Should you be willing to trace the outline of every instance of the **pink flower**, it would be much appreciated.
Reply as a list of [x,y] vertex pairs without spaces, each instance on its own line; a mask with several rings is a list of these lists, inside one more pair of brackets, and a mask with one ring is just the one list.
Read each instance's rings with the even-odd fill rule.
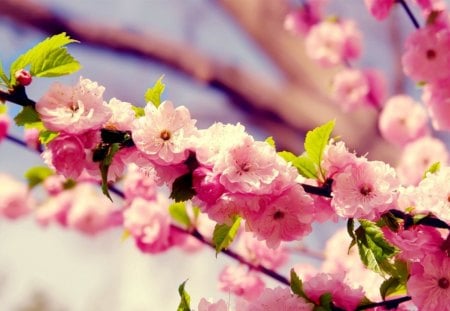
[[242,255],[255,265],[261,265],[266,268],[274,270],[282,266],[288,260],[289,254],[288,250],[285,247],[281,246],[276,249],[268,248],[266,244],[262,241],[257,240],[252,233],[248,232],[243,232],[240,237],[238,247]]
[[279,172],[274,165],[276,161],[277,157],[275,150],[265,142],[256,142],[250,137],[245,140],[243,144],[234,147],[224,154],[222,158],[217,161],[213,169],[213,173],[220,174],[220,181],[228,191],[235,193],[259,193],[257,194],[272,193],[272,184],[278,176]]
[[307,55],[314,60],[318,61],[322,66],[331,66],[338,65],[347,60],[358,58],[361,52],[361,34],[357,29],[355,24],[350,21],[341,21],[337,22],[333,21],[325,20],[313,26],[307,36],[305,41],[305,45]]
[[135,119],[135,114],[130,103],[121,101],[115,98],[109,100],[108,106],[111,110],[112,114],[110,118],[103,127],[122,131],[127,131],[132,129],[132,125]]
[[347,166],[355,164],[357,160],[357,156],[353,153],[349,152],[344,142],[341,141],[337,142],[330,140],[329,144],[325,148],[324,153],[322,159],[322,167],[326,172],[326,176],[332,179],[334,175],[343,171]]
[[99,192],[93,184],[83,183],[77,185],[73,190],[73,200],[70,208],[67,213],[67,226],[89,235],[94,235],[108,228],[112,225],[112,218],[114,211],[114,205],[103,195]]
[[232,293],[238,296],[241,296],[248,300],[252,300],[257,298],[261,293],[264,289],[264,283],[257,272],[248,269],[248,267],[243,265],[239,265],[237,266],[226,266],[221,272],[219,278],[219,288],[223,291]]
[[372,161],[361,160],[357,164],[346,167],[342,173],[335,175],[332,196],[333,194],[332,205],[339,216],[347,218],[363,218],[371,220],[375,220],[384,212],[394,206],[397,195],[397,190],[399,183],[396,177],[395,170],[387,164],[380,161]]
[[450,92],[448,88],[448,83],[450,83],[450,78],[442,80],[426,85],[423,92],[422,98],[428,110],[430,117],[432,121],[433,128],[437,130],[450,130]]
[[292,33],[296,35],[305,35],[310,31],[311,27],[320,22],[322,15],[317,6],[311,5],[315,1],[309,1],[307,6],[302,6],[291,12],[287,15],[284,21],[284,28]]
[[222,299],[214,303],[210,302],[204,298],[202,298],[199,303],[198,307],[198,311],[229,311],[228,307],[225,301],[223,300]]
[[168,213],[169,202],[162,194],[157,196],[157,200],[149,201],[139,197],[135,198],[124,212],[124,228],[130,232],[134,237],[137,245],[141,251],[148,253],[158,253],[166,250],[172,245],[170,241],[170,217]]
[[383,137],[389,142],[396,145],[402,146],[409,142],[426,135],[429,133],[428,122],[428,117],[424,108],[410,97],[405,95],[397,95],[389,99],[384,107],[379,119],[379,128]]
[[450,176],[450,167],[443,167],[436,173],[427,175],[427,177],[420,182],[417,188],[416,195],[416,201],[415,212],[420,212],[425,213],[430,212],[442,220],[450,224],[450,182],[449,184]]
[[364,70],[365,79],[367,79],[369,86],[369,92],[366,98],[366,104],[375,108],[380,109],[385,100],[387,90],[386,89],[386,81],[384,76],[379,70],[373,69],[368,69]]
[[193,171],[193,187],[196,193],[196,197],[200,200],[204,202],[209,205],[215,204],[219,197],[225,192],[225,188],[219,181],[219,176],[212,173],[213,172],[205,167],[200,167]]
[[61,175],[53,175],[49,176],[44,180],[43,185],[45,189],[50,196],[54,196],[58,194],[64,190],[64,182],[67,180]]
[[145,108],[145,116],[138,119],[134,122],[132,134],[133,140],[139,150],[148,155],[149,158],[163,165],[180,163],[187,158],[190,145],[190,138],[196,134],[195,121],[191,119],[189,111],[183,106],[175,108],[171,102],[165,100],[157,109],[153,104],[148,104]]
[[47,146],[48,150],[44,151],[43,157],[46,159],[48,164],[54,167],[58,173],[63,175],[67,178],[77,179],[85,167],[86,154],[81,140],[76,136],[62,134],[50,142]]
[[395,0],[365,0],[365,2],[366,6],[372,15],[378,20],[382,20],[386,18],[389,14],[395,2]]
[[286,311],[309,311],[313,310],[313,304],[309,303],[304,299],[296,295],[292,294],[289,288],[276,287],[275,289],[266,288],[257,299],[251,302],[245,310],[248,311],[277,311],[281,310]]
[[155,180],[155,176],[153,175],[146,174],[141,170],[137,166],[133,164],[128,166],[128,171],[123,181],[123,190],[126,200],[130,202],[136,197],[140,197],[150,201],[156,199],[157,190],[157,186]]
[[428,254],[421,262],[413,263],[410,270],[411,275],[407,283],[408,294],[412,297],[412,301],[416,304],[419,310],[436,311],[450,311],[450,258],[443,253]]
[[256,211],[246,211],[245,217],[248,229],[254,233],[258,239],[266,241],[268,248],[277,248],[281,241],[291,241],[299,239],[308,234],[311,230],[311,223],[314,217],[313,210],[313,200],[303,189],[300,185],[295,185],[277,196],[270,196],[262,197],[259,202],[260,210]]
[[348,112],[353,110],[364,105],[367,96],[369,92],[369,83],[362,71],[355,69],[345,69],[340,71],[333,77],[332,84],[332,96],[336,104],[340,105],[344,112]]
[[25,128],[24,133],[24,138],[26,145],[30,148],[34,150],[38,150],[40,146],[39,135],[39,130],[36,128]]
[[398,247],[401,251],[398,256],[400,258],[407,261],[422,260],[425,255],[432,253],[439,252],[442,244],[443,240],[439,232],[435,228],[417,225],[405,231],[402,227],[398,232],[392,232],[388,227],[383,227],[382,230],[385,237],[390,243]]
[[34,202],[29,193],[27,186],[8,175],[4,174],[0,174],[0,216],[10,219],[14,220],[19,218],[31,212]]
[[450,58],[448,51],[450,48],[450,33],[448,29],[442,29],[432,26],[427,26],[412,33],[406,42],[406,51],[402,58],[403,67],[405,74],[417,81],[433,82],[450,76]]
[[72,189],[67,191],[63,191],[53,195],[47,200],[39,206],[35,213],[36,219],[39,224],[43,226],[46,226],[53,222],[59,223],[61,226],[66,227],[67,225],[67,213],[71,207],[74,200],[74,195]]
[[110,108],[103,102],[102,95],[104,91],[104,87],[100,86],[96,83],[88,79],[84,79],[80,78],[78,84],[73,87],[63,85],[58,83],[54,83],[49,90],[36,104],[36,109],[40,116],[45,126],[48,130],[73,134],[80,134],[88,130],[92,130],[99,129],[112,115]]
[[6,137],[10,124],[10,119],[7,114],[0,114],[0,142]]
[[214,204],[209,204],[204,201],[197,200],[194,197],[194,202],[199,206],[201,210],[207,214],[210,219],[215,221],[221,223],[231,224],[234,216],[243,214],[244,210],[248,209],[252,209],[255,205],[259,207],[257,204],[257,198],[254,196],[243,194],[237,194],[225,193],[216,200]]
[[308,298],[309,298],[318,304],[320,303],[319,299],[321,295],[327,293],[331,294],[333,305],[344,310],[355,310],[358,305],[362,300],[364,296],[364,293],[361,287],[357,288],[353,288],[346,284],[343,279],[344,275],[343,273],[337,274],[330,274],[320,273],[313,277],[308,279],[308,281],[304,283],[304,290]]
[[417,185],[422,179],[425,172],[433,163],[438,162],[442,165],[446,165],[448,160],[448,153],[445,144],[440,140],[436,138],[426,136],[415,141],[407,144],[404,148],[401,155],[396,169],[401,183],[405,185]]

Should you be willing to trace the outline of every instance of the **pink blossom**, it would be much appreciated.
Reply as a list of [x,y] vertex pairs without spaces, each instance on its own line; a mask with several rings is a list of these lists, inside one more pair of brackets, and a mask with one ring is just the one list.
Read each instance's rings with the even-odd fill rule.
[[322,13],[320,11],[317,6],[313,5],[314,1],[309,1],[307,5],[302,6],[293,11],[289,12],[284,21],[284,28],[288,31],[296,35],[305,35],[310,31],[311,27],[320,22]]
[[19,69],[21,70],[17,70],[14,74],[15,78],[20,85],[26,86],[30,85],[32,81],[32,77],[29,71],[24,69]]
[[450,76],[450,71],[446,68],[450,68],[450,58],[448,51],[450,48],[450,33],[448,29],[440,29],[437,27],[431,25],[417,30],[410,35],[406,42],[406,51],[402,58],[403,67],[405,74],[417,81],[433,82]]
[[395,2],[395,0],[365,0],[365,4],[368,9],[373,16],[378,20],[382,20],[386,18],[389,14]]
[[127,131],[132,129],[132,125],[135,119],[135,114],[130,103],[121,101],[115,98],[111,98],[108,105],[111,110],[112,114],[110,118],[103,127],[122,131]]
[[317,195],[313,196],[312,197],[314,201],[314,220],[320,223],[323,223],[327,221],[331,221],[336,222],[338,221],[338,217],[334,209],[331,205],[331,199],[322,196]]
[[346,167],[342,173],[335,175],[332,196],[333,194],[332,205],[339,216],[349,218],[363,218],[371,220],[377,219],[381,214],[394,206],[397,195],[397,190],[399,183],[396,177],[395,170],[385,163],[380,161],[372,161],[361,160],[357,164]]
[[436,138],[426,136],[408,144],[404,148],[402,152],[396,169],[401,183],[405,185],[417,185],[421,180],[426,170],[435,162],[439,162],[443,165],[446,165],[448,160],[448,153],[445,144],[440,140]]
[[126,200],[130,202],[136,197],[140,197],[150,201],[156,199],[157,190],[157,186],[155,182],[155,176],[150,174],[146,174],[141,170],[134,164],[130,164],[128,167],[128,171],[123,181],[123,190]]
[[77,185],[73,190],[73,200],[70,208],[67,213],[67,226],[89,235],[94,235],[108,228],[112,225],[112,218],[114,211],[114,204],[98,191],[94,185],[86,183],[82,183]]
[[195,204],[198,204],[201,210],[207,214],[210,219],[215,221],[219,223],[231,224],[233,219],[236,215],[242,216],[243,212],[247,210],[259,209],[258,201],[257,197],[251,195],[241,194],[237,194],[225,193],[216,200],[214,204],[207,204],[206,202],[194,199]]
[[409,142],[426,135],[429,133],[428,122],[428,117],[425,109],[418,103],[414,101],[411,97],[404,95],[398,95],[393,97],[392,97],[387,101],[379,118],[379,128],[383,137],[389,142],[396,145],[402,146]]
[[255,142],[250,137],[245,140],[243,144],[234,147],[221,158],[216,163],[213,169],[213,173],[220,174],[220,181],[228,191],[242,193],[259,193],[257,194],[271,193],[275,179],[280,175],[274,164],[277,158],[277,155],[274,149],[265,142]]
[[8,175],[4,174],[0,174],[0,216],[7,218],[12,220],[17,219],[31,212],[34,202],[32,198],[29,193],[28,188],[25,184],[18,181],[12,177]]
[[260,211],[247,211],[245,216],[248,229],[254,233],[258,239],[266,241],[268,248],[277,248],[281,241],[290,241],[299,239],[308,234],[311,230],[311,223],[314,217],[313,210],[313,200],[303,189],[300,185],[295,185],[277,196],[272,196],[262,197],[259,203],[260,207]]
[[63,191],[53,195],[46,200],[43,204],[39,205],[35,213],[35,216],[38,223],[43,226],[46,226],[54,222],[58,223],[65,228],[67,225],[67,214],[72,205],[72,203],[74,200],[74,194],[72,190]]
[[0,114],[0,142],[6,137],[10,124],[10,119],[8,115],[6,114]]
[[209,301],[204,298],[202,298],[199,303],[198,307],[198,311],[229,311],[228,307],[225,301],[222,299],[214,303]]
[[175,108],[171,102],[165,100],[157,109],[153,104],[148,104],[145,108],[145,116],[138,119],[134,122],[132,134],[133,140],[139,150],[148,155],[149,158],[163,165],[180,163],[187,158],[190,145],[190,138],[196,134],[195,124],[196,120],[192,120],[189,112],[186,107],[182,106]]
[[420,182],[417,188],[416,195],[416,201],[415,212],[424,213],[430,212],[442,220],[450,224],[450,182],[449,184],[450,176],[450,167],[447,166],[442,168],[437,172],[433,174],[428,174],[427,177]]
[[322,159],[322,167],[326,172],[327,177],[332,178],[335,174],[343,171],[347,166],[355,164],[357,160],[355,153],[349,152],[344,142],[341,141],[335,142],[331,139],[329,143],[325,148]]
[[58,194],[64,190],[64,182],[67,180],[61,175],[53,175],[49,176],[44,180],[43,185],[45,189],[50,196],[54,196]]
[[232,147],[243,144],[245,140],[251,139],[249,134],[245,132],[245,127],[239,123],[235,125],[231,124],[215,123],[206,129],[199,130],[199,135],[196,139],[195,144],[195,151],[197,160],[202,164],[208,167],[212,167],[224,154],[229,152]]
[[257,240],[252,233],[248,232],[243,232],[240,236],[238,247],[241,253],[247,260],[251,262],[255,265],[261,265],[266,268],[274,270],[282,266],[288,260],[289,254],[288,250],[285,247],[281,246],[275,249],[268,248],[266,244],[262,241]]
[[250,303],[244,311],[277,311],[281,310],[286,311],[309,311],[313,310],[314,306],[313,304],[309,303],[304,299],[296,295],[292,294],[289,288],[277,287],[273,289],[269,288],[264,289],[264,290],[258,298]]
[[408,280],[407,285],[408,294],[412,297],[412,301],[416,304],[419,310],[436,311],[450,311],[450,258],[443,253],[428,254],[421,262],[412,264],[410,271],[411,276]]
[[327,293],[331,294],[333,305],[344,310],[355,310],[358,305],[362,300],[364,296],[364,293],[361,287],[353,288],[345,283],[343,279],[344,275],[343,273],[337,274],[330,274],[320,273],[304,282],[304,290],[308,298],[309,298],[318,304],[320,303],[319,299],[321,295]]
[[248,300],[252,300],[257,298],[261,293],[264,289],[264,283],[257,272],[248,269],[248,267],[243,265],[239,265],[237,266],[226,266],[221,272],[219,278],[219,288],[223,291],[232,293],[238,296],[241,296]]
[[397,232],[392,232],[389,228],[385,227],[381,228],[386,239],[401,250],[398,257],[404,260],[410,261],[415,260],[422,260],[425,255],[428,254],[440,251],[440,247],[443,242],[443,240],[439,232],[434,228],[417,225],[405,230],[402,228]]
[[335,21],[325,20],[312,27],[306,38],[305,43],[306,52],[308,56],[317,61],[324,66],[331,66],[338,65],[347,60],[358,58],[361,52],[361,41],[362,35],[357,29],[355,24],[351,21]]
[[385,100],[386,95],[387,91],[386,82],[384,75],[378,70],[374,69],[368,69],[364,70],[365,79],[367,79],[369,86],[369,92],[366,97],[366,104],[375,108],[380,109]]
[[77,179],[85,167],[86,154],[81,140],[76,136],[62,134],[50,142],[47,146],[48,150],[44,151],[43,157],[47,160],[46,163],[55,168],[58,173],[63,175],[67,178]]
[[293,266],[293,268],[298,277],[304,282],[306,282],[317,274],[320,271],[316,267],[311,264],[302,262]]
[[448,87],[448,83],[450,83],[450,78],[449,78],[434,82],[425,86],[423,93],[422,98],[428,110],[430,117],[432,121],[433,128],[437,130],[450,130],[450,118],[448,117],[450,114],[450,92]]
[[170,242],[170,217],[168,213],[169,202],[162,194],[157,196],[156,200],[149,201],[139,197],[135,198],[124,212],[124,228],[130,232],[134,237],[137,245],[141,251],[148,253],[156,253],[164,251],[173,245]]
[[104,87],[100,86],[95,82],[88,79],[84,79],[80,78],[78,84],[73,87],[63,85],[59,83],[54,83],[49,90],[36,104],[36,109],[40,116],[45,126],[48,130],[73,134],[80,134],[88,130],[92,130],[99,129],[112,115],[110,108],[103,102],[102,95],[104,91]]
[[193,171],[193,187],[196,193],[196,197],[200,200],[204,202],[209,205],[213,205],[218,199],[225,191],[225,187],[219,182],[219,176],[212,173],[213,172],[205,167],[200,167]]
[[24,140],[29,149],[30,148],[34,150],[38,150],[40,147],[39,134],[39,130],[36,128],[25,128],[24,131]]
[[353,110],[364,105],[367,96],[369,92],[369,83],[364,74],[361,70],[353,69],[345,69],[340,71],[333,77],[332,84],[332,97],[336,104],[340,105],[340,106],[344,112],[348,112]]

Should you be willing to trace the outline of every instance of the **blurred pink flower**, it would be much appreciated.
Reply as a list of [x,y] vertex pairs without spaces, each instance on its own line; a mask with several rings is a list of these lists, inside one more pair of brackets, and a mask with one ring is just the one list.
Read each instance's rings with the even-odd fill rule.
[[264,289],[264,283],[257,272],[250,270],[247,266],[243,265],[237,265],[233,266],[226,266],[221,272],[219,276],[219,289],[226,292],[230,292],[238,296],[241,296],[250,301],[257,298],[261,293]]
[[10,176],[2,173],[0,173],[0,216],[10,219],[17,219],[31,212],[34,205],[34,201],[30,195],[26,184],[22,183]]

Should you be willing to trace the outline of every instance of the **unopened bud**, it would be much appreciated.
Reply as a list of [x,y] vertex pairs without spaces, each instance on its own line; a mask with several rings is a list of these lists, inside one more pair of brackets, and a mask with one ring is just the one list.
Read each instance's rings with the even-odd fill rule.
[[28,86],[32,81],[32,77],[29,71],[25,70],[26,69],[22,69],[15,72],[15,77],[16,79],[19,83],[20,84],[24,86]]

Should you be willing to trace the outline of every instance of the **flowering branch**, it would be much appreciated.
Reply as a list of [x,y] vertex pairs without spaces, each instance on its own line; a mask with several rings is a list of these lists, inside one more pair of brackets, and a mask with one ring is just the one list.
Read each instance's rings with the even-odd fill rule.
[[418,28],[419,30],[420,26],[417,20],[410,9],[407,3],[403,0],[397,0],[397,1],[404,9],[408,16],[417,30]]
[[368,304],[357,307],[356,311],[365,310],[378,307],[384,306],[388,310],[397,308],[399,304],[411,300],[411,296],[405,296],[403,297],[402,297],[390,300],[386,300],[381,302],[373,303]]
[[11,92],[7,92],[0,90],[0,101],[7,101],[12,102],[24,107],[29,106],[33,107],[34,108],[36,104],[36,102],[28,98],[24,86],[19,84],[15,86],[13,90]]

